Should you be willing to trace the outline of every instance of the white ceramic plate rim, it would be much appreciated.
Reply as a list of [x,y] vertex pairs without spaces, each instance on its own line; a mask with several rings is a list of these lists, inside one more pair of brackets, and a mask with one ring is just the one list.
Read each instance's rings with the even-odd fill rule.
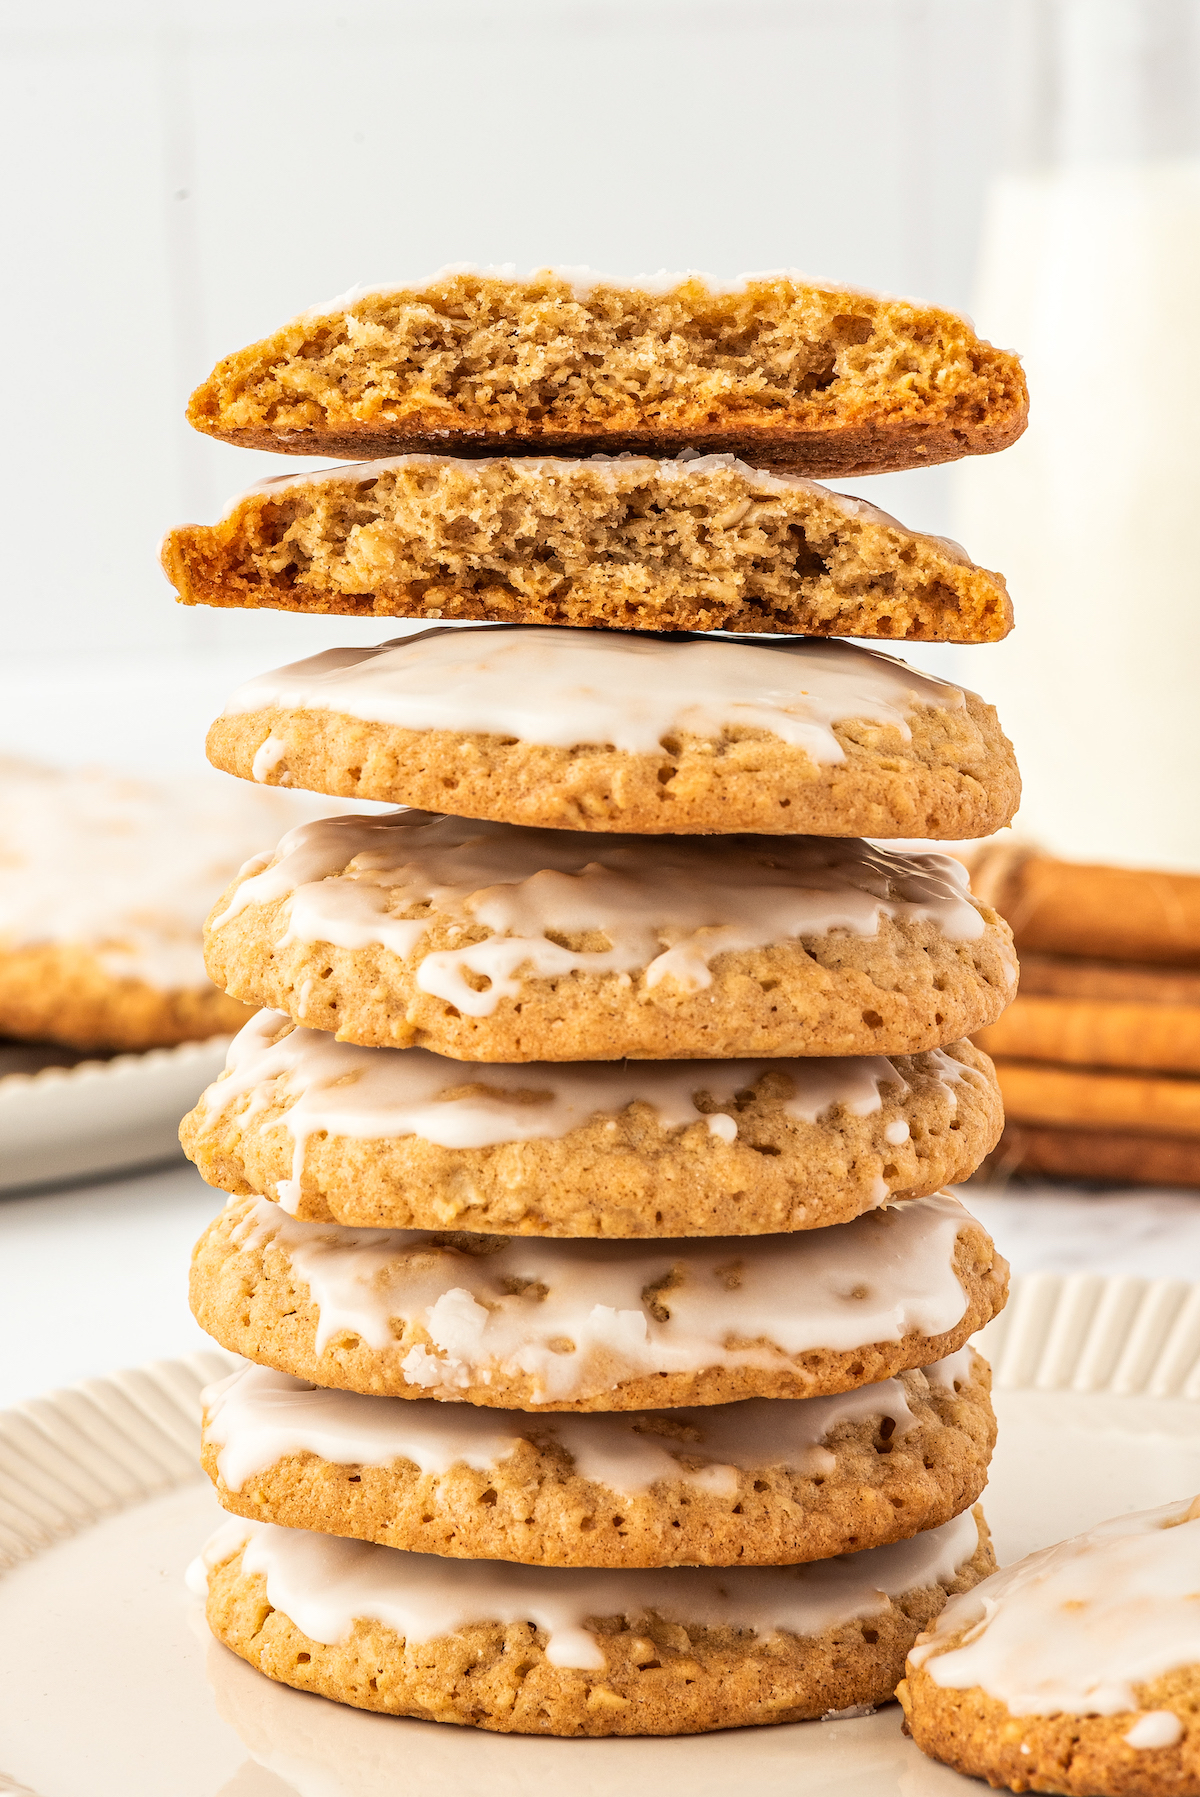
[[223,1069],[231,1036],[222,1035],[169,1047],[118,1055],[109,1060],[85,1060],[68,1067],[49,1066],[30,1073],[14,1072],[0,1076],[0,1192],[111,1173],[179,1156],[178,1118]]

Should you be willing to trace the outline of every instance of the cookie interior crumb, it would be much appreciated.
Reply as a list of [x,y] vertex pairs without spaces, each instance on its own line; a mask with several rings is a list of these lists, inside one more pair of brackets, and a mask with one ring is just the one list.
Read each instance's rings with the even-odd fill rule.
[[164,541],[163,563],[183,602],[349,614],[665,629],[725,630],[971,642],[1000,640],[1012,626],[1012,609],[1002,577],[975,567],[954,545],[909,531],[882,512],[804,480],[765,476],[728,456],[664,462],[635,458],[570,461],[409,456],[259,485],[236,502],[218,525],[179,527]]
[[480,272],[443,272],[421,287],[372,290],[293,320],[267,339],[225,358],[192,397],[187,417],[202,432],[308,453],[307,438],[399,437],[401,448],[452,430],[463,434],[457,449],[498,433],[552,446],[556,438],[621,435],[638,439],[625,447],[648,447],[663,436],[680,448],[721,429],[785,433],[942,426],[947,440],[896,461],[880,445],[868,446],[843,472],[1002,448],[1023,430],[1028,402],[1018,360],[978,339],[965,319],[946,311],[780,276],[749,277],[737,291],[716,292],[696,276],[658,293],[602,281],[584,290],[548,269],[524,280]]

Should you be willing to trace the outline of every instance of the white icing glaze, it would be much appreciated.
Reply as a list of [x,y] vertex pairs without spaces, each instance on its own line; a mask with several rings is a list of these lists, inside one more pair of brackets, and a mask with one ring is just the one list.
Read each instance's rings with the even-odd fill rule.
[[254,1200],[234,1235],[239,1250],[277,1243],[318,1310],[316,1350],[349,1333],[380,1353],[396,1349],[396,1324],[421,1328],[430,1339],[407,1350],[399,1365],[407,1382],[440,1396],[459,1397],[464,1387],[528,1375],[536,1402],[570,1401],[608,1391],[627,1380],[662,1373],[695,1373],[711,1367],[785,1369],[792,1358],[812,1349],[845,1352],[918,1334],[934,1337],[956,1326],[967,1302],[953,1265],[955,1241],[971,1218],[956,1198],[939,1194],[864,1214],[850,1223],[789,1235],[659,1241],[475,1237],[473,1253],[431,1232],[355,1228],[298,1221],[267,1200]]
[[[1135,1688],[1183,1666],[1200,1665],[1200,1506],[1179,1502],[1106,1522],[1080,1536],[1033,1554],[997,1573],[947,1606],[933,1629],[913,1651],[913,1658],[944,1689],[979,1687],[1017,1715],[1114,1715],[1139,1709]],[[962,1646],[943,1654],[935,1651],[948,1634],[969,1629]],[[1146,1739],[1131,1742],[1135,1747],[1158,1744]],[[1157,1722],[1149,1733],[1166,1729]]]
[[956,1352],[924,1368],[925,1375],[929,1383],[948,1390],[957,1390],[969,1382],[974,1352],[969,1344]]
[[1126,1744],[1136,1749],[1162,1749],[1177,1745],[1184,1735],[1184,1728],[1180,1719],[1175,1713],[1168,1711],[1151,1711],[1142,1715],[1123,1738]]
[[261,1525],[248,1519],[230,1516],[223,1521],[209,1538],[200,1553],[187,1566],[184,1576],[185,1585],[191,1593],[203,1599],[207,1595],[209,1572],[240,1551]]
[[[834,1396],[795,1400],[754,1399],[726,1405],[636,1413],[549,1414],[535,1421],[526,1413],[376,1396],[320,1388],[281,1372],[253,1365],[241,1368],[203,1393],[208,1437],[218,1448],[217,1469],[233,1492],[287,1456],[309,1453],[335,1465],[380,1466],[408,1460],[423,1474],[443,1475],[458,1464],[489,1474],[527,1439],[558,1443],[571,1457],[577,1474],[627,1498],[641,1494],[662,1480],[685,1481],[716,1497],[732,1498],[738,1487],[737,1471],[773,1467],[826,1477],[834,1472],[837,1460],[822,1444],[839,1423],[887,1417],[894,1423],[893,1443],[917,1425],[900,1379],[891,1379]],[[925,1371],[930,1384],[945,1389],[953,1380],[936,1364]],[[969,1349],[953,1359],[969,1362]]]
[[781,1632],[809,1638],[841,1623],[885,1612],[889,1597],[951,1581],[977,1550],[978,1528],[969,1512],[940,1527],[887,1546],[795,1567],[598,1571],[520,1566],[514,1563],[448,1559],[305,1531],[237,1521],[218,1531],[188,1574],[192,1589],[205,1589],[208,1570],[232,1556],[244,1542],[243,1571],[265,1575],[268,1600],[312,1640],[331,1645],[347,1639],[357,1619],[376,1620],[411,1642],[428,1642],[478,1623],[530,1623],[547,1634],[546,1657],[551,1665],[599,1671],[606,1667],[602,1638],[587,1626],[594,1619],[621,1614],[631,1622],[651,1614],[682,1625],[749,1629],[762,1636]]
[[288,753],[288,743],[284,740],[269,734],[256,752],[252,762],[252,775],[255,782],[266,782]]
[[[840,930],[874,936],[884,915],[901,922],[930,921],[950,941],[977,940],[985,931],[984,918],[969,897],[967,870],[949,855],[893,853],[850,838],[626,836],[543,830],[402,811],[371,817],[334,817],[287,833],[271,866],[243,882],[212,927],[218,928],[250,905],[289,900],[281,941],[323,942],[353,950],[377,943],[404,959],[417,953],[433,916],[484,926],[493,933],[484,941],[423,955],[416,984],[471,1016],[490,1016],[502,997],[518,996],[522,978],[562,976],[575,971],[643,975],[649,988],[670,977],[688,991],[711,985],[710,962],[718,955]],[[611,945],[604,949],[566,947],[551,936],[601,932]],[[407,919],[388,912],[428,905],[425,915]],[[466,976],[484,976],[491,984],[477,991]]]
[[915,542],[934,542],[952,561],[970,568],[971,560],[961,545],[945,537],[911,531],[892,515],[855,496],[839,493],[801,475],[752,467],[729,452],[703,456],[690,452],[683,457],[660,459],[623,454],[614,457],[601,454],[579,459],[495,456],[472,459],[426,454],[408,454],[272,476],[251,484],[229,500],[221,519],[231,517],[244,501],[260,495],[276,497],[289,490],[311,486],[373,485],[384,472],[412,469],[431,475],[450,468],[460,477],[483,479],[488,468],[499,465],[514,466],[538,480],[568,485],[580,469],[586,470],[589,480],[606,475],[613,490],[626,490],[631,483],[656,479],[693,481],[718,471],[731,470],[753,490],[771,497],[805,493],[832,504],[850,520],[892,528]]
[[583,745],[608,746],[630,754],[654,754],[675,731],[715,740],[734,730],[764,731],[805,752],[818,765],[847,759],[832,726],[857,719],[893,728],[906,743],[912,738],[908,718],[920,707],[962,710],[964,689],[918,674],[893,658],[841,641],[795,638],[763,643],[707,636],[674,637],[562,627],[484,625],[434,628],[369,648],[333,649],[252,679],[237,689],[226,707],[226,716],[271,709],[324,711],[410,730],[492,734],[568,749]]
[[137,979],[164,991],[208,987],[202,955],[202,925],[212,903],[251,853],[269,843],[288,822],[338,808],[338,801],[293,798],[203,776],[160,783],[92,768],[64,771],[8,760],[0,762],[0,942],[15,949],[47,944],[83,946],[93,952],[111,977]]
[[[294,1210],[308,1141],[316,1134],[358,1139],[391,1139],[414,1135],[451,1149],[476,1149],[505,1143],[562,1137],[599,1116],[613,1116],[639,1101],[652,1107],[663,1130],[678,1130],[699,1122],[726,1143],[738,1137],[737,1117],[726,1112],[701,1112],[695,1101],[702,1094],[724,1105],[770,1071],[790,1079],[793,1093],[781,1103],[786,1116],[812,1123],[839,1105],[860,1118],[882,1109],[881,1087],[894,1102],[908,1097],[909,1086],[886,1056],[721,1062],[716,1061],[495,1064],[470,1069],[421,1049],[366,1048],[338,1042],[328,1033],[296,1026],[281,1012],[261,1011],[244,1027],[229,1048],[226,1074],[204,1092],[199,1103],[209,1116],[227,1112],[245,1095],[250,1097],[241,1119],[249,1124],[271,1103],[289,1107],[270,1127],[287,1129],[294,1144],[292,1179],[281,1183],[280,1200]],[[981,1077],[942,1051],[932,1051],[928,1062],[952,1099],[959,1079]],[[908,1124],[887,1125],[884,1138],[894,1146],[909,1139]]]

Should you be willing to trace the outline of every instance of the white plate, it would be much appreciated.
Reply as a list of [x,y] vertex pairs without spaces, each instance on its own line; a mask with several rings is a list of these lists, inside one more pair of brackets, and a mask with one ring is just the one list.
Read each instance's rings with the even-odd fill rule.
[[223,1069],[230,1037],[223,1036],[104,1060],[80,1060],[74,1065],[49,1065],[30,1072],[8,1070],[25,1052],[36,1065],[39,1053],[5,1044],[0,1084],[0,1191],[106,1174],[179,1156],[179,1120]]
[[[8,1565],[0,1595],[0,1792],[52,1797],[421,1797],[521,1797],[566,1783],[574,1796],[724,1797],[741,1785],[764,1797],[967,1797],[981,1788],[928,1761],[902,1735],[896,1705],[859,1720],[778,1726],[679,1739],[578,1741],[532,1740],[363,1714],[270,1683],[209,1639],[199,1608],[183,1589],[182,1570],[220,1514],[195,1469],[199,1388],[231,1362],[213,1352],[78,1386],[0,1415],[0,1565]],[[986,1505],[1003,1561],[1125,1510],[1161,1503],[1200,1490],[1200,1288],[1176,1282],[1039,1275],[1020,1281],[1009,1309],[982,1339],[994,1362],[1001,1435]]]

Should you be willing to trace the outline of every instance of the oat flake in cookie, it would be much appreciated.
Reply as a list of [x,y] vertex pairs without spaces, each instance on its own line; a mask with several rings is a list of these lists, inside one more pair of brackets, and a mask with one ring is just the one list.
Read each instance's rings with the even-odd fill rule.
[[588,630],[470,626],[426,631],[371,649],[335,649],[246,682],[208,733],[209,760],[243,778],[535,827],[674,835],[698,832],[954,839],[987,835],[1011,821],[1021,795],[1016,763],[993,709],[968,691],[857,645],[813,640],[761,642]]
[[288,833],[267,865],[252,864],[219,902],[206,929],[209,974],[232,996],[288,1012],[295,1020],[367,1046],[423,1046],[461,1060],[500,1061],[715,1058],[752,1056],[910,1054],[956,1042],[999,1015],[1015,989],[1016,965],[1007,924],[971,897],[964,868],[948,856],[899,854],[849,839],[594,837],[405,813],[328,820]]

